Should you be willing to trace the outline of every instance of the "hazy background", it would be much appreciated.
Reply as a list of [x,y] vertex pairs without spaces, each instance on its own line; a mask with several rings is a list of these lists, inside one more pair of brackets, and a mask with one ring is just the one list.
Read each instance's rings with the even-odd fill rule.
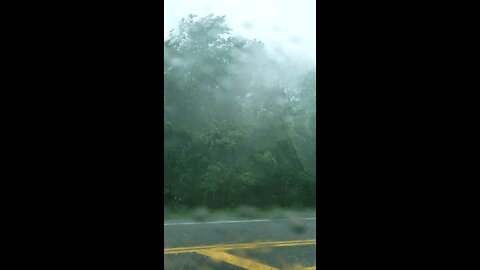
[[192,14],[202,17],[212,13],[217,16],[226,15],[227,23],[232,29],[232,35],[238,35],[250,39],[257,39],[264,43],[268,52],[278,58],[287,57],[296,61],[305,61],[310,65],[315,65],[316,51],[316,4],[314,0],[193,0],[164,0],[165,19],[164,40],[168,38],[170,30],[177,28],[180,19]]

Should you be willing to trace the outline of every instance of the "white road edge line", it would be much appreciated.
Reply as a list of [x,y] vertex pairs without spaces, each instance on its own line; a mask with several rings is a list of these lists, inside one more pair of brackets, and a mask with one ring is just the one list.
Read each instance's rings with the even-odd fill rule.
[[[257,220],[248,220],[228,221],[221,221],[201,222],[190,222],[170,223],[164,223],[164,226],[168,226],[187,225],[195,225],[216,224],[222,224],[243,223],[264,222],[285,221],[289,221],[289,219],[259,219]],[[302,218],[299,220],[316,220],[316,218],[312,217],[310,218]]]

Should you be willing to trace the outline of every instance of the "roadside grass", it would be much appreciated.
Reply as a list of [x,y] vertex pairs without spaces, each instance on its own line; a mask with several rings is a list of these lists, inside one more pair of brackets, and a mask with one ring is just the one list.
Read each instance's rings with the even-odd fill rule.
[[189,220],[197,222],[206,222],[212,220],[216,220],[220,218],[250,219],[258,219],[262,218],[277,219],[288,219],[298,217],[298,218],[311,217],[316,217],[316,208],[301,208],[297,207],[287,208],[274,207],[264,208],[259,208],[248,206],[244,206],[233,209],[217,209],[213,210],[205,207],[200,207],[192,209],[183,208],[173,209],[164,208],[164,220]]

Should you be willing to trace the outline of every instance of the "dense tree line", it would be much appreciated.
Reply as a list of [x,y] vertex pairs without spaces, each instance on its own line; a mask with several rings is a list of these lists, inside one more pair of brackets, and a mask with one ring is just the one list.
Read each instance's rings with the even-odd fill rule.
[[282,206],[313,206],[315,202],[316,170],[315,166],[316,144],[315,107],[316,77],[315,70],[300,72],[286,64],[280,64],[270,58],[261,42],[232,36],[224,18],[211,15],[203,18],[191,16],[182,20],[177,31],[171,33],[169,39],[164,42],[164,189],[165,205],[169,207],[193,207],[202,205],[212,208],[230,208],[242,205],[251,205],[259,207]]

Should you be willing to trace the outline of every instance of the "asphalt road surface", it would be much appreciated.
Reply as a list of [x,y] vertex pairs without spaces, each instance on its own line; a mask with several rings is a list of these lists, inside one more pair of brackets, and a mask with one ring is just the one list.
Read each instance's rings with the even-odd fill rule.
[[184,270],[197,269],[201,270],[240,269],[265,270],[284,269],[316,269],[316,218],[315,213],[293,214],[248,218],[218,217],[214,219],[199,221],[187,220],[164,220],[164,269],[171,270],[175,269]]

